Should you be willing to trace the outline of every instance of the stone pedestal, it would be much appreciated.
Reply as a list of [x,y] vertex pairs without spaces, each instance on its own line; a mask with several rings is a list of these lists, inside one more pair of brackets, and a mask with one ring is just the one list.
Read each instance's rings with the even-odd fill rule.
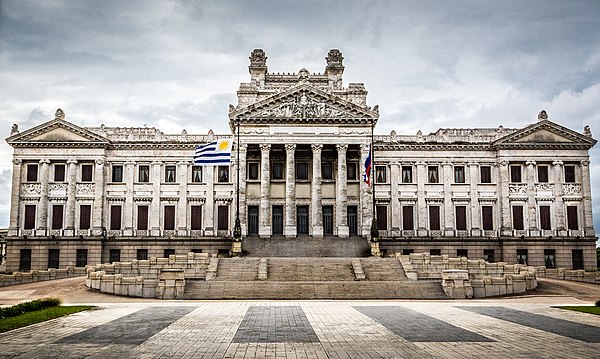
[[240,241],[235,241],[232,243],[231,256],[234,257],[241,256],[242,254],[242,242]]
[[381,257],[381,253],[380,249],[379,242],[370,242],[371,250],[371,255],[375,257]]

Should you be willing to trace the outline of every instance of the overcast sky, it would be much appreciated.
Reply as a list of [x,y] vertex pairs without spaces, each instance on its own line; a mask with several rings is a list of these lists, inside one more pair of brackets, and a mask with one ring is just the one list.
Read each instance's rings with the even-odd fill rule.
[[[311,72],[323,72],[328,49],[340,48],[345,59],[344,86],[349,82],[364,82],[369,93],[368,104],[381,106],[377,133],[389,133],[393,128],[399,133],[433,132],[439,128],[523,127],[536,121],[539,110],[547,109],[550,120],[580,132],[588,123],[597,139],[600,135],[600,1],[281,1],[54,1],[0,0],[0,126],[7,138],[14,122],[22,131],[53,118],[56,108],[63,108],[69,121],[82,126],[154,126],[166,133],[205,133],[211,128],[217,133],[228,132],[228,103],[236,103],[235,92],[241,82],[248,82],[248,57],[253,48],[264,48],[270,72],[295,72],[304,67]],[[2,140],[0,152],[0,226],[7,227],[8,220],[12,149]],[[600,144],[591,151],[595,228],[600,229]]]

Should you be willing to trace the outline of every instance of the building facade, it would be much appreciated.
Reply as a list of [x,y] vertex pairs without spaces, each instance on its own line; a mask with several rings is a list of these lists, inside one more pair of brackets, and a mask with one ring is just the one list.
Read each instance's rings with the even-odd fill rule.
[[[550,121],[543,110],[534,123],[518,129],[442,129],[430,134],[403,135],[394,133],[371,136],[379,116],[378,106],[367,106],[367,91],[362,83],[342,84],[343,56],[336,48],[327,53],[324,73],[310,73],[304,68],[297,73],[279,74],[268,73],[265,52],[257,48],[250,56],[250,82],[239,85],[237,105],[229,107],[230,134],[220,135],[165,134],[154,128],[80,127],[67,121],[62,110],[57,111],[55,119],[20,133],[16,124],[7,141],[14,149],[10,225],[7,236],[7,271],[72,266],[182,254],[192,250],[227,256],[231,247],[234,222],[239,210],[243,238],[260,237],[270,240],[302,238],[369,238],[374,214],[378,225],[380,246],[384,254],[422,252],[552,267],[596,269],[588,150],[596,143],[588,127],[581,134]],[[202,167],[193,165],[194,146],[224,137],[240,140],[234,149],[231,166]],[[375,189],[363,181],[364,164],[374,141],[372,181]]]

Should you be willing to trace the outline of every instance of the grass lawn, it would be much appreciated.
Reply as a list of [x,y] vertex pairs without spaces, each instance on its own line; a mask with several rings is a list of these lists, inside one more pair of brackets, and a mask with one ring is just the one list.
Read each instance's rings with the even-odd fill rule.
[[596,306],[559,306],[555,308],[557,308],[587,313],[591,314],[600,315],[600,307]]
[[93,306],[58,306],[25,313],[15,317],[11,317],[3,319],[0,319],[0,333],[14,329],[37,323],[75,313],[93,308]]

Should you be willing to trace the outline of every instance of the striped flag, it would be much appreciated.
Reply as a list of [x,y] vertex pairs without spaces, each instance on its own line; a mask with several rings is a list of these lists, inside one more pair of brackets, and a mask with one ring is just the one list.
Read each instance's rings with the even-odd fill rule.
[[369,146],[369,151],[368,156],[365,162],[364,169],[365,167],[365,172],[363,175],[363,181],[370,185],[371,165],[371,146]]
[[232,139],[220,139],[206,144],[197,146],[195,150],[194,159],[194,165],[208,166],[221,165],[229,165],[231,161]]

